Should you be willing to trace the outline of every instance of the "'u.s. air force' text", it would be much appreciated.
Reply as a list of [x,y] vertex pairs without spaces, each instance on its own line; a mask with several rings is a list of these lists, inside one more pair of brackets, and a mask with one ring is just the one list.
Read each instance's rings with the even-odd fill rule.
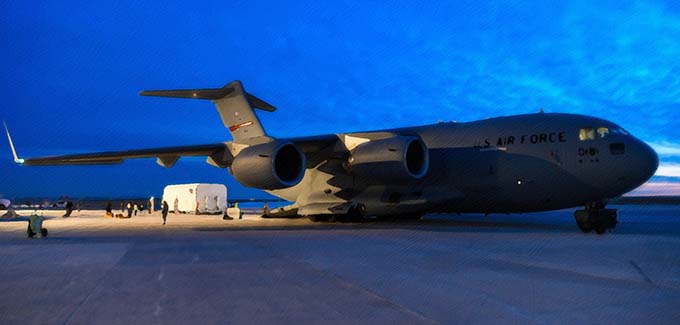
[[[522,135],[517,137],[515,136],[499,136],[495,142],[495,147],[503,147],[515,144],[530,144],[549,143],[566,142],[567,140],[566,132],[558,132],[542,133]],[[474,148],[486,148],[491,147],[494,143],[492,138],[485,138],[487,139],[480,140],[475,143]]]

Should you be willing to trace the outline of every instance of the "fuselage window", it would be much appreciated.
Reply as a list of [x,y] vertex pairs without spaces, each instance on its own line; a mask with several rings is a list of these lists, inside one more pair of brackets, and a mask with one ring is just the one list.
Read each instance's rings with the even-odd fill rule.
[[625,154],[625,144],[623,143],[611,143],[610,146],[610,153],[613,155],[620,155]]
[[595,132],[594,128],[590,127],[586,127],[588,128],[584,128],[580,129],[579,133],[579,137],[580,141],[594,140],[595,138]]
[[597,129],[597,133],[599,136],[599,138],[603,138],[607,136],[609,133],[609,128],[605,127],[600,127]]

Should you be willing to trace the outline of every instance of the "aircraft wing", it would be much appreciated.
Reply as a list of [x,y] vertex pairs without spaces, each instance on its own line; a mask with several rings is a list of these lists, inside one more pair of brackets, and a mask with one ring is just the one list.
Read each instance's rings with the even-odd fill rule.
[[312,168],[322,161],[337,155],[336,146],[340,140],[336,134],[328,134],[330,135],[313,136],[283,139],[294,143],[303,151],[307,159],[307,168]]
[[126,159],[139,158],[157,158],[159,163],[165,167],[169,167],[174,164],[179,157],[186,156],[210,156],[217,153],[225,151],[226,147],[224,143],[213,144],[157,148],[136,150],[114,151],[66,155],[31,158],[24,159],[20,158],[14,159],[18,163],[28,166],[53,165],[85,165],[108,164],[117,164],[122,162]]
[[[9,132],[5,124],[7,135],[14,159],[16,163],[27,166],[68,165],[93,165],[122,163],[125,159],[146,158],[156,158],[159,165],[170,168],[180,157],[189,156],[203,156],[208,157],[208,163],[223,168],[230,166],[233,158],[226,142],[198,145],[143,149],[75,154],[29,158],[19,158]],[[308,163],[316,163],[319,155],[325,149],[334,145],[338,140],[337,135],[318,136],[286,139],[297,144],[309,159]]]

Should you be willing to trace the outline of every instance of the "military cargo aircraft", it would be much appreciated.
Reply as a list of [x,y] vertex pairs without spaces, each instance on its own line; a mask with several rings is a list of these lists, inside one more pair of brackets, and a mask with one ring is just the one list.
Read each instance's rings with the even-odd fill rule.
[[268,216],[308,216],[313,220],[345,218],[390,217],[419,217],[427,213],[517,213],[583,207],[574,214],[581,231],[603,233],[617,224],[617,210],[605,208],[607,200],[631,191],[649,179],[658,168],[658,157],[652,148],[614,123],[600,118],[572,114],[540,113],[494,118],[466,123],[444,123],[404,128],[292,138],[275,138],[266,133],[253,109],[275,112],[275,107],[247,92],[239,81],[234,81],[221,88],[141,91],[139,95],[211,100],[216,106],[223,123],[231,134],[233,141],[201,145],[19,159],[8,130],[7,131],[15,162],[25,166],[87,164],[115,164],[131,158],[155,158],[162,167],[172,167],[181,156],[206,156],[208,164],[221,168],[227,168],[236,180],[245,186],[260,189],[294,203],[289,206],[269,211]]

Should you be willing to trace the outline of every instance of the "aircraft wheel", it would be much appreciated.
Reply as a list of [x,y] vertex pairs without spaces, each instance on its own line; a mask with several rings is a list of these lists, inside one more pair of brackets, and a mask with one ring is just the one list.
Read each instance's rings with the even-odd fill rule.
[[577,210],[574,214],[575,219],[578,226],[580,230],[584,233],[590,233],[593,229],[593,228],[590,222],[590,215],[587,210]]
[[607,229],[604,225],[597,225],[595,228],[595,232],[600,235],[605,233]]
[[413,213],[415,214],[410,214],[400,215],[398,218],[402,220],[421,220],[424,215],[423,214]]
[[308,217],[310,221],[315,222],[321,222],[325,220],[326,218],[322,215],[309,215]]
[[44,229],[41,229],[41,233],[42,237],[47,237],[48,235],[48,230],[46,228],[42,228]]
[[366,209],[365,205],[361,204],[357,204],[357,205],[349,209],[347,213],[344,217],[343,220],[349,222],[361,222],[366,220],[366,214],[365,216]]
[[592,227],[589,226],[582,223],[578,223],[578,226],[583,233],[589,233],[593,230]]

